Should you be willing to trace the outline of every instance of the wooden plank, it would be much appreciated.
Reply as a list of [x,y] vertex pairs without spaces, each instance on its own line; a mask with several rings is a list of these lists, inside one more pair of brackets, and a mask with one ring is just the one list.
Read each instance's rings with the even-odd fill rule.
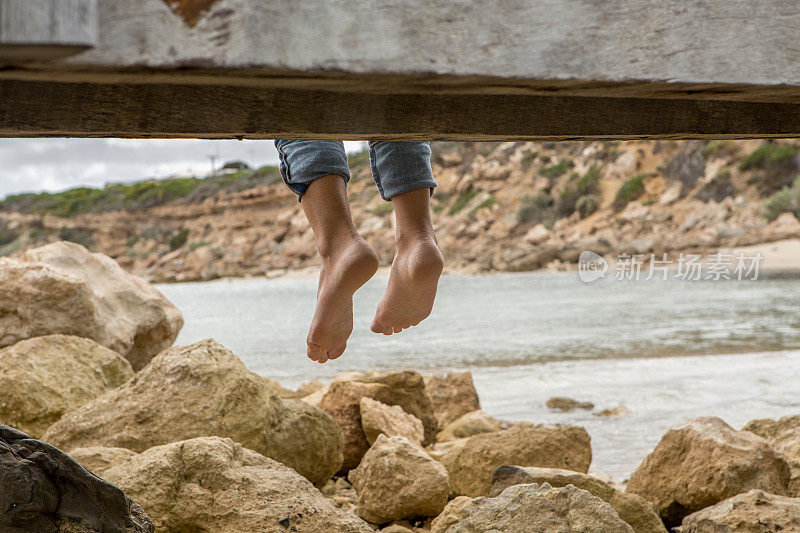
[[97,4],[96,0],[0,0],[0,60],[47,60],[69,56],[89,49],[97,43],[98,33]]
[[272,89],[204,85],[55,83],[38,81],[0,80],[0,136],[153,137],[338,139],[523,140],[622,139],[649,138],[800,137],[800,104],[673,99],[654,99],[512,95],[367,94],[318,90]]
[[318,73],[465,76],[520,80],[583,80],[601,83],[654,82],[700,84],[784,85],[797,87],[800,83],[800,4],[795,0],[510,0],[499,2],[464,0],[225,0],[203,3],[204,10],[192,11],[190,20],[171,10],[172,0],[99,0],[100,41],[95,49],[69,61],[70,66],[81,68],[191,69],[200,68]]

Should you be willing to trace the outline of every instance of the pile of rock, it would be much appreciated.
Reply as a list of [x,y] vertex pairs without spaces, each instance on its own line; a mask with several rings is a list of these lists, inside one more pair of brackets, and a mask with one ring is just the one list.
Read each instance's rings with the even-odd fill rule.
[[[211,339],[182,347],[166,347],[139,370],[131,359],[107,347],[99,328],[94,338],[62,334],[63,309],[90,294],[95,304],[113,296],[83,278],[71,289],[25,293],[21,280],[59,279],[68,285],[75,279],[45,263],[13,264],[0,261],[0,267],[15,272],[8,283],[26,300],[16,308],[17,322],[37,323],[36,335],[0,349],[0,423],[0,465],[0,531],[99,532],[149,533],[155,531],[367,533],[380,528],[387,533],[494,531],[503,533],[605,531],[665,533],[667,527],[680,527],[683,533],[711,531],[800,531],[800,496],[797,484],[800,461],[800,417],[753,421],[741,432],[714,418],[698,418],[673,426],[638,468],[624,489],[588,473],[592,458],[591,439],[583,427],[500,422],[481,410],[470,373],[423,375],[411,370],[383,373],[353,373],[341,376],[328,386],[316,381],[293,392],[249,371],[237,356]],[[52,265],[105,264],[105,259],[67,246],[67,260],[52,259]],[[133,301],[161,301],[151,286],[137,299],[133,280],[120,285]],[[51,328],[40,315],[33,322],[27,314],[33,309],[55,309]],[[120,274],[111,267],[96,271],[99,287],[112,283],[102,273]],[[165,329],[174,321],[167,301],[160,315]],[[130,331],[145,331],[131,316]]]
[[112,259],[102,254],[92,253],[82,246],[74,243],[61,241],[29,250],[18,259],[0,258],[0,310],[0,346],[7,346],[28,338],[59,333],[92,339],[127,358],[134,370],[139,370],[155,355],[173,344],[183,324],[182,314],[158,290],[141,278],[128,274]]
[[736,431],[720,419],[708,417],[690,420],[674,426],[666,433],[654,450],[635,471],[627,485],[626,492],[636,494],[655,504],[662,519],[668,527],[679,526],[684,518],[693,513],[755,488],[775,495],[787,495],[790,476],[788,463],[763,438],[746,431]]

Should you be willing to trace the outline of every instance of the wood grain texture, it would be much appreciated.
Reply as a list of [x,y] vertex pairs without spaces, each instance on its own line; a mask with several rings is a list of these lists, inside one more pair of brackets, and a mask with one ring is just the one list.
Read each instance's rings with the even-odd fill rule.
[[650,99],[506,95],[362,94],[330,91],[160,84],[132,85],[108,85],[4,80],[0,82],[0,136],[65,136],[330,139],[487,140],[684,138],[763,137],[800,137],[800,104],[671,99]]
[[800,84],[800,3],[794,0],[507,0],[491,2],[461,0],[219,0],[202,13],[192,29],[161,0],[99,0],[101,41],[96,49],[73,60],[75,65],[121,67],[172,67],[201,66],[237,69],[259,67],[283,70],[410,74],[469,75],[546,80],[651,81],[698,83]]
[[90,48],[96,44],[98,36],[97,0],[0,0],[0,59],[29,60],[44,60],[64,57],[78,53]]
[[[98,23],[94,48],[67,59],[40,61],[55,53],[46,42],[0,45],[0,135],[26,135],[294,138],[521,139],[745,137],[797,136],[800,99],[800,3],[795,0],[511,0],[491,2],[457,0],[0,0],[0,9],[34,14],[34,5],[66,10],[71,6],[95,6]],[[12,32],[61,36],[66,15],[50,17],[59,24],[37,27],[32,20],[15,25],[0,20],[7,42]]]

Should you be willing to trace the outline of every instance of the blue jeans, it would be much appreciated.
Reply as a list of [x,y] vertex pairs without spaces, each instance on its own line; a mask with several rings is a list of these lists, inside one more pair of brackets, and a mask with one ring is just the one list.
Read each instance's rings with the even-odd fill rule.
[[[429,142],[384,141],[369,141],[369,150],[372,175],[382,198],[387,201],[396,195],[419,189],[430,188],[431,194],[436,186],[430,162],[431,151]],[[327,175],[339,175],[348,183],[350,176],[346,153],[342,141],[306,141],[276,140],[275,144],[279,153],[281,174],[285,183],[297,196],[300,201],[310,182]]]

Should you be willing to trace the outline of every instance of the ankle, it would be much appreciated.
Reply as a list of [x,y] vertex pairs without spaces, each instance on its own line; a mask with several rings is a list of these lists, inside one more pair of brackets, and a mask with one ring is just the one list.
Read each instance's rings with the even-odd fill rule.
[[416,228],[408,228],[402,229],[398,228],[395,235],[395,240],[396,248],[400,251],[414,248],[420,245],[427,245],[431,244],[436,245],[436,239],[432,228],[423,226]]
[[362,239],[355,229],[345,231],[332,235],[327,235],[316,239],[318,252],[323,261],[334,259],[351,245],[360,242]]

